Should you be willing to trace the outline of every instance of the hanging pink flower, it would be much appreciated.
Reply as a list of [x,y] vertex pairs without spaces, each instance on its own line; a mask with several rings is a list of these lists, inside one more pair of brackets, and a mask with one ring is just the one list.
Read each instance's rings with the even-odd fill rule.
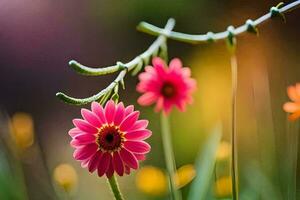
[[138,76],[140,81],[137,87],[137,91],[144,94],[138,98],[138,103],[143,106],[147,106],[156,103],[155,111],[163,110],[167,114],[170,112],[173,106],[177,106],[180,111],[184,111],[187,103],[191,104],[193,100],[191,94],[196,88],[196,81],[190,77],[191,73],[190,69],[186,67],[182,67],[182,63],[180,59],[176,58],[170,61],[168,69],[165,62],[161,58],[157,57],[152,60],[153,66],[146,66],[145,71]]
[[289,120],[292,121],[296,120],[296,119],[300,118],[300,83],[298,83],[294,86],[290,86],[287,88],[287,92],[289,97],[292,101],[293,102],[288,102],[284,104],[283,109],[287,112],[292,114],[290,115],[289,116]]
[[74,119],[72,123],[76,126],[68,132],[72,139],[71,144],[75,149],[73,156],[74,158],[82,163],[82,167],[87,167],[90,172],[98,171],[99,178],[105,174],[109,179],[115,172],[120,176],[130,173],[130,169],[138,169],[139,165],[138,161],[144,160],[146,155],[150,150],[150,145],[143,141],[151,136],[151,131],[147,129],[148,124],[148,120],[138,120],[139,116],[139,112],[134,110],[133,106],[124,107],[123,103],[116,104],[111,100],[109,100],[104,109],[99,103],[93,102],[91,107],[91,111],[86,109],[82,109],[81,112],[83,119]]

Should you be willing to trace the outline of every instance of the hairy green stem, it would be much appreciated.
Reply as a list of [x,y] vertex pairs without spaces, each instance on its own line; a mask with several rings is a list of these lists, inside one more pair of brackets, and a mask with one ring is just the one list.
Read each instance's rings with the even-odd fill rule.
[[108,180],[112,193],[114,194],[115,200],[124,200],[124,199],[119,188],[117,180],[115,176],[114,175],[110,178],[108,178]]
[[172,146],[172,141],[171,136],[170,125],[168,116],[166,116],[166,114],[162,112],[161,115],[161,128],[162,140],[164,152],[165,161],[168,174],[170,187],[171,191],[172,199],[177,200],[181,200],[181,195],[179,190],[177,190],[175,180],[176,167],[173,149]]
[[238,200],[238,177],[237,148],[237,138],[236,119],[236,114],[237,94],[237,60],[236,55],[232,52],[231,59],[231,63],[232,83],[232,125],[231,129],[232,129],[231,135],[232,153],[232,160],[231,164],[232,174],[232,186],[233,200]]
[[[172,31],[168,33],[164,31],[165,30],[146,22],[141,22],[138,26],[137,28],[138,30],[146,33],[152,35],[163,35],[170,39],[188,43],[197,44],[204,42],[214,41],[227,39],[228,35],[229,34],[227,30],[222,32],[216,33],[209,32],[206,34],[189,34]],[[252,32],[255,27],[265,22],[269,19],[273,18],[275,12],[282,15],[282,14],[297,8],[300,6],[300,0],[299,0],[292,2],[280,8],[274,7],[271,8],[269,13],[266,14],[253,21],[251,20],[247,20],[246,23],[238,27],[234,30],[234,35],[238,35],[248,31]]]
[[[67,95],[61,92],[59,92],[55,95],[66,103],[67,103],[75,105],[82,105],[90,103],[94,101],[97,101],[104,95],[108,92],[114,89],[114,87],[124,80],[125,75],[126,76],[127,72],[132,70],[139,66],[141,62],[145,64],[149,64],[146,62],[148,62],[152,55],[154,55],[159,49],[166,41],[166,37],[162,35],[155,40],[155,41],[147,50],[129,62],[124,64],[123,64],[119,62],[114,66],[108,68],[114,72],[120,70],[121,70],[119,74],[113,82],[109,84],[106,88],[102,90],[98,93],[92,96],[85,98],[74,98]],[[175,25],[175,20],[173,19],[169,19],[165,27],[164,32],[167,33],[173,29]]]

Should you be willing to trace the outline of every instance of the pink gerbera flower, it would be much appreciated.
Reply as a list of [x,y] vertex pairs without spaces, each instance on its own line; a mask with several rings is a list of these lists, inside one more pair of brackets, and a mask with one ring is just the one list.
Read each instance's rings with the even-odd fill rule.
[[168,114],[171,110],[173,106],[177,106],[180,111],[185,111],[186,103],[192,103],[192,98],[191,93],[195,90],[196,86],[196,81],[190,77],[191,73],[190,69],[186,67],[182,67],[180,59],[176,58],[171,61],[168,69],[165,62],[161,58],[157,57],[152,60],[153,66],[146,66],[145,71],[138,76],[140,81],[137,87],[137,91],[144,94],[137,100],[140,105],[146,106],[150,105],[156,102],[155,111],[165,110],[163,111]]
[[109,100],[104,109],[99,103],[93,102],[91,107],[91,111],[86,109],[82,109],[81,112],[83,119],[74,119],[72,123],[76,126],[68,132],[72,138],[71,145],[76,148],[73,155],[75,159],[81,161],[83,167],[87,167],[90,172],[98,171],[99,178],[105,174],[109,179],[115,172],[122,177],[124,173],[129,174],[131,169],[137,169],[139,165],[138,160],[145,160],[145,156],[150,150],[150,145],[143,141],[151,136],[151,131],[147,129],[148,124],[148,120],[138,120],[139,116],[139,112],[134,110],[133,106],[124,107],[123,103],[116,104],[111,100]]
[[290,115],[289,116],[289,120],[292,121],[296,120],[296,119],[300,118],[300,83],[298,83],[294,86],[289,86],[287,89],[287,91],[288,95],[292,102],[288,102],[284,104],[283,109],[287,112],[292,114]]

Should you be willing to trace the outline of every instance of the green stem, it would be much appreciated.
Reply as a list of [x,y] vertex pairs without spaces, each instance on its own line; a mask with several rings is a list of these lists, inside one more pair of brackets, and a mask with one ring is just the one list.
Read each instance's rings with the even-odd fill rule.
[[[95,76],[120,71],[118,75],[115,80],[111,83],[104,89],[92,96],[85,98],[75,98],[67,95],[61,92],[56,93],[57,97],[66,103],[77,105],[84,105],[92,102],[97,101],[104,95],[108,92],[112,90],[115,86],[123,81],[127,73],[128,72],[133,70],[137,67],[142,63],[143,65],[147,65],[150,59],[161,47],[161,45],[164,45],[167,39],[164,35],[160,35],[148,49],[141,54],[137,56],[132,60],[126,63],[122,64],[119,61],[116,65],[104,68],[90,70],[88,67],[82,65],[75,61],[71,61],[69,64],[78,72],[82,74]],[[171,18],[167,23],[164,30],[164,33],[168,33],[172,30],[175,25],[175,20]],[[96,73],[95,70],[99,70]]]
[[232,151],[232,161],[231,165],[232,171],[232,182],[233,200],[238,200],[238,176],[237,157],[237,141],[236,118],[236,112],[237,92],[237,59],[235,54],[233,53],[231,56],[231,63],[232,83],[232,133],[231,137]]
[[124,199],[119,188],[117,180],[114,175],[110,178],[108,178],[108,181],[110,185],[111,191],[113,192],[115,199],[116,200],[124,200]]
[[[154,36],[159,35],[163,35],[170,39],[193,44],[197,44],[210,41],[222,40],[227,39],[228,35],[228,31],[225,31],[217,33],[208,32],[207,34],[189,34],[178,32],[172,31],[168,33],[164,31],[164,29],[158,27],[151,24],[145,22],[141,22],[138,26],[138,30]],[[270,12],[266,14],[253,21],[251,19],[251,24],[247,23],[247,19],[246,23],[236,28],[234,32],[234,35],[238,35],[243,33],[249,31],[249,28],[253,29],[255,27],[267,21],[267,20],[272,18],[272,16],[271,12]],[[278,13],[282,14],[297,8],[300,6],[300,0],[299,0],[292,2],[280,8],[278,8]]]
[[164,113],[162,111],[161,116],[161,122],[162,140],[164,152],[164,154],[166,165],[167,170],[169,177],[169,182],[171,191],[172,199],[176,200],[180,200],[181,199],[181,195],[179,190],[177,190],[175,182],[176,165],[175,162],[174,154],[172,146],[172,142],[171,137],[169,120],[168,116]]

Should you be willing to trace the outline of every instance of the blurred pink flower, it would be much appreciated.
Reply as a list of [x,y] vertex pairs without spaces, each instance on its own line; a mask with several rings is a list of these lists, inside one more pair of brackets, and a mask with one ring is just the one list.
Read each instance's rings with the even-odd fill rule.
[[169,114],[173,106],[177,106],[180,111],[185,111],[186,103],[192,103],[192,98],[191,94],[196,88],[196,81],[190,77],[191,73],[190,69],[186,67],[182,67],[182,63],[180,59],[176,58],[171,61],[168,68],[165,62],[161,58],[157,57],[152,60],[153,66],[146,66],[145,71],[138,76],[140,81],[137,87],[137,91],[144,94],[138,98],[138,103],[143,106],[147,106],[152,104],[156,102],[155,112],[162,110],[167,114]]
[[294,86],[290,86],[287,88],[287,92],[289,97],[292,101],[293,102],[288,102],[284,104],[283,108],[285,112],[291,113],[289,116],[289,120],[292,121],[293,121],[299,118],[300,116],[300,83],[298,83]]
[[115,172],[120,176],[130,173],[130,168],[135,169],[139,167],[138,160],[144,160],[146,155],[150,150],[150,145],[143,141],[151,136],[151,131],[147,129],[148,124],[148,120],[138,120],[139,116],[139,111],[134,111],[134,107],[131,105],[125,108],[122,102],[118,104],[116,104],[111,100],[109,100],[104,109],[99,103],[93,102],[91,107],[91,111],[86,109],[82,109],[81,112],[83,119],[74,119],[72,123],[76,126],[68,132],[72,138],[71,145],[76,148],[73,155],[76,160],[81,161],[83,167],[87,167],[90,172],[98,171],[99,178],[105,174],[109,179]]

